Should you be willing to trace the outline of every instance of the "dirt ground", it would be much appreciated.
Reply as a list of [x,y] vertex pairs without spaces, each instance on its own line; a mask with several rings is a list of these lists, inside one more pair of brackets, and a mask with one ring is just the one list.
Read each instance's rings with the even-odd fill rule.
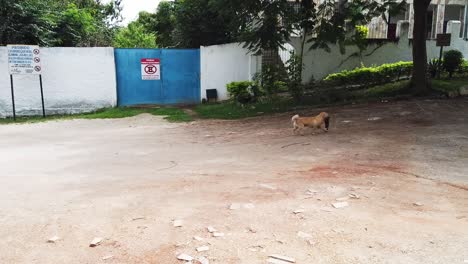
[[[146,115],[121,120],[75,120],[0,127],[0,263],[185,263],[176,259],[177,254],[185,253],[194,257],[206,256],[211,263],[242,264],[267,263],[268,255],[279,254],[295,258],[297,263],[468,263],[468,99],[405,101],[324,109],[332,115],[331,132],[293,136],[290,125],[291,113],[237,121],[199,121],[182,124],[170,124],[158,117]],[[103,237],[102,243],[92,249],[88,244],[96,237]],[[215,238],[207,230],[209,225],[225,235]],[[331,203],[348,202],[348,207],[336,209]],[[209,251],[197,252],[196,247],[209,245]],[[173,227],[173,220],[182,220],[182,227]],[[300,114],[314,114],[322,109],[314,109]],[[55,243],[46,243],[53,236],[60,237]],[[202,241],[195,240],[194,236],[202,237]]]

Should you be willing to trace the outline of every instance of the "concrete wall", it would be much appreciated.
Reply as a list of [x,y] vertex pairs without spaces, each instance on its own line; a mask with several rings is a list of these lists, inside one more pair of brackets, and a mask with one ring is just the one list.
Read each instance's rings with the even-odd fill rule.
[[219,100],[225,100],[229,98],[226,87],[226,84],[236,81],[240,81],[251,80],[256,72],[261,69],[261,60],[260,58],[249,53],[247,49],[243,48],[241,43],[232,43],[230,44],[218,45],[203,47],[200,48],[201,68],[201,99],[206,98],[206,89],[217,89]]
[[[43,70],[43,82],[46,114],[69,113],[76,113],[90,111],[101,108],[115,106],[117,102],[115,69],[113,48],[41,48],[41,62]],[[17,113],[25,115],[32,114],[41,114],[40,90],[38,76],[14,75],[15,98]],[[8,68],[7,47],[0,47],[0,117],[12,116],[10,83]]]
[[[361,65],[360,60],[358,56],[351,56],[359,50],[353,46],[347,46],[345,54],[341,54],[337,46],[332,45],[330,53],[320,49],[308,51],[310,46],[306,47],[306,53],[304,59],[305,68],[303,75],[303,81],[307,84],[313,77],[317,80],[324,78],[329,74],[345,70],[353,69]],[[398,30],[400,38],[398,42],[393,42],[383,41],[380,43],[374,43],[369,45],[366,51],[363,52],[363,62],[365,66],[377,65],[401,61],[412,61],[412,48],[410,40],[408,38],[408,33],[409,23],[406,21],[400,21],[398,25]],[[464,54],[464,58],[468,58],[468,41],[459,38],[459,35],[461,23],[458,21],[450,21],[448,25],[447,32],[458,32],[452,35],[452,45],[449,47],[445,47],[445,50],[454,49],[460,50]],[[428,59],[439,58],[440,47],[436,47],[436,40],[427,41]],[[291,43],[298,51],[300,47],[300,39],[294,38]]]

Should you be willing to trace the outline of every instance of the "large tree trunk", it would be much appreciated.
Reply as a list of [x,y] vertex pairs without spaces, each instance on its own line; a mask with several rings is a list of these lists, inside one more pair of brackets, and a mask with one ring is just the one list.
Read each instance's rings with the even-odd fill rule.
[[424,94],[429,89],[428,85],[429,85],[427,77],[427,59],[426,38],[427,16],[427,11],[431,0],[415,0],[413,5],[414,7],[414,19],[413,42],[413,74],[411,84],[413,89],[416,94]]

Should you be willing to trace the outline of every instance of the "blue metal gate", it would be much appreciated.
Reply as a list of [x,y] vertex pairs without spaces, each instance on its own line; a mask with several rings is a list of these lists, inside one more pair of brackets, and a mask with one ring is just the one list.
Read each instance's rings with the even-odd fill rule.
[[[167,49],[115,49],[115,55],[117,82],[118,106],[126,106],[148,104],[187,104],[198,103],[200,100],[200,51],[197,49],[189,50]],[[160,80],[142,80],[141,59],[160,59]]]

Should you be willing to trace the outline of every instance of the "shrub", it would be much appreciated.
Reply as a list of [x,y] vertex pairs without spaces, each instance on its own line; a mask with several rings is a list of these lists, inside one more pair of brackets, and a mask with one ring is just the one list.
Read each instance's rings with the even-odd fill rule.
[[301,57],[297,55],[293,52],[291,52],[291,57],[286,63],[286,70],[288,74],[288,78],[287,83],[289,92],[293,98],[296,102],[300,101],[304,93],[304,87],[302,84],[302,72],[304,67],[302,61]]
[[464,60],[462,64],[459,69],[459,74],[463,76],[468,76],[468,60]]
[[427,66],[428,73],[431,78],[435,78],[437,74],[438,71],[440,70],[439,67],[441,64],[440,60],[435,58],[431,60],[430,60]]
[[276,96],[281,87],[276,82],[284,80],[284,77],[279,66],[275,65],[263,65],[261,72],[256,74],[254,79],[259,87],[261,87],[261,92],[265,93],[270,99]]
[[458,70],[462,66],[463,62],[463,55],[460,51],[456,50],[450,50],[444,53],[443,64],[443,68],[449,73],[449,77],[452,78],[454,72]]
[[396,81],[405,76],[410,77],[412,72],[412,68],[413,66],[412,62],[397,62],[399,63],[385,64],[375,67],[363,67],[357,68],[353,70],[346,70],[341,72],[328,75],[324,80],[326,84],[337,85],[342,85],[346,86],[350,85],[363,86],[367,86],[386,83]]
[[232,82],[228,84],[227,85],[227,90],[231,98],[242,104],[250,103],[251,102],[255,102],[256,100],[259,95],[259,90],[257,86],[254,82],[246,81],[243,81],[239,82]]

